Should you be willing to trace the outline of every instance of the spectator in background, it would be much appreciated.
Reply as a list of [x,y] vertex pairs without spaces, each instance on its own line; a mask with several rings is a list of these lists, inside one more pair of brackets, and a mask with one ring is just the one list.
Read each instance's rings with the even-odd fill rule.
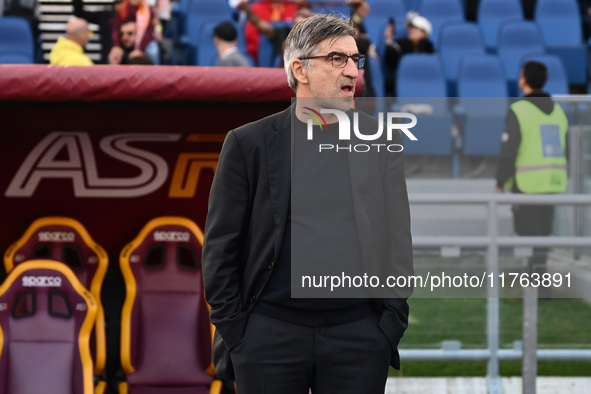
[[[365,0],[350,0],[349,6],[350,6],[351,19],[355,25],[363,25],[363,21],[369,14],[371,10],[369,3]],[[365,30],[365,27],[362,28]]]
[[[239,10],[244,11],[249,22],[253,24],[259,32],[269,39],[273,45],[274,49],[273,55],[275,59],[279,55],[282,59],[283,51],[283,45],[288,35],[292,28],[292,26],[275,26],[271,23],[260,18],[257,14],[253,12],[247,1],[246,0],[239,3],[236,8]],[[306,5],[300,5],[294,16],[294,25],[306,18],[312,15],[312,10]]]
[[523,12],[524,12],[524,18],[529,20],[533,20],[534,18],[535,9],[537,1],[538,0],[521,0]]
[[477,21],[477,17],[480,0],[465,0],[464,5],[465,13],[465,17],[467,21],[471,21],[475,22]]
[[160,64],[160,52],[159,47],[154,35],[158,18],[155,14],[153,8],[148,4],[147,0],[124,0],[117,6],[115,15],[111,21],[113,46],[109,54],[109,59],[116,64],[120,64],[123,56],[123,51],[120,45],[120,27],[123,22],[130,19],[135,19],[136,25],[136,35],[135,48],[144,54],[156,65]]
[[92,33],[89,29],[88,22],[81,18],[73,18],[69,20],[66,26],[66,33],[65,37],[59,37],[55,45],[50,53],[50,64],[55,65],[75,65],[86,66],[93,65],[93,61],[84,54],[84,49],[89,37]]
[[172,32],[171,33],[172,7],[171,0],[150,0],[150,3],[153,8],[155,19],[154,23],[155,27],[155,39],[159,44],[161,64],[171,64],[172,42],[171,36]]
[[410,53],[425,53],[430,54],[434,52],[434,48],[432,43],[429,39],[432,29],[431,23],[425,18],[413,12],[408,12],[406,25],[408,29],[408,34],[406,38],[395,40],[395,28],[393,24],[389,24],[385,31],[385,39],[386,45],[385,58],[385,62],[390,71],[385,80],[386,85],[385,90],[387,96],[394,96],[396,93],[395,85],[396,81],[397,70],[401,57]]
[[153,65],[152,61],[146,56],[146,55],[142,54],[137,56],[129,58],[127,65]]
[[[252,12],[260,18],[261,20],[269,22],[277,22],[282,21],[293,22],[295,14],[300,5],[303,1],[299,0],[288,1],[286,0],[263,0],[253,4],[251,8]],[[258,48],[260,39],[260,35],[259,31],[255,25],[249,21],[246,25],[245,30],[245,36],[247,48],[247,53],[258,63]]]
[[239,51],[237,47],[237,30],[231,22],[222,22],[214,28],[214,43],[218,52],[219,58],[219,66],[234,67],[249,67],[250,65],[247,59]]
[[109,59],[109,64],[130,64],[130,59],[138,57],[145,57],[145,54],[141,51],[135,48],[137,32],[136,23],[134,19],[128,19],[121,24],[119,34],[119,46],[122,51],[122,56],[118,56],[119,51],[111,51]]

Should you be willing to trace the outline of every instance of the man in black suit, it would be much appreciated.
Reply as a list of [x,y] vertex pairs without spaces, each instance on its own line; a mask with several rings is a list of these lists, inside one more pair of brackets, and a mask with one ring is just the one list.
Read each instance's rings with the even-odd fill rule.
[[[397,346],[408,324],[408,298],[411,290],[402,288],[394,298],[372,293],[373,289],[340,298],[292,298],[294,269],[320,267],[324,272],[371,273],[406,275],[412,273],[412,249],[409,208],[401,154],[383,149],[377,154],[350,152],[318,152],[318,142],[337,143],[337,117],[324,112],[327,130],[312,125],[309,114],[331,108],[351,114],[356,81],[364,60],[355,43],[355,31],[351,24],[337,17],[318,14],[305,19],[294,27],[286,40],[284,62],[290,87],[295,91],[297,102],[286,110],[229,132],[224,143],[210,193],[203,252],[203,274],[207,301],[211,307],[210,319],[216,327],[213,358],[218,376],[227,379],[235,377],[238,393],[307,394],[310,388],[313,393],[383,393],[390,365],[400,368]],[[365,114],[357,113],[359,124],[377,127],[378,123]],[[394,133],[389,143],[401,144],[401,133]]]

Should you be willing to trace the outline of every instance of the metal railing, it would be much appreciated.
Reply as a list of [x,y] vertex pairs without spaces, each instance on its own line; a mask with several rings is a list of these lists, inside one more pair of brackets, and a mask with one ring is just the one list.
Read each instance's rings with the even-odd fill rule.
[[[499,252],[500,247],[590,247],[591,237],[581,236],[546,236],[532,237],[520,236],[508,237],[499,235],[498,214],[498,206],[504,204],[553,205],[571,205],[576,206],[591,205],[591,195],[569,195],[565,194],[543,195],[509,194],[438,194],[416,193],[409,195],[410,204],[446,204],[478,204],[487,206],[487,236],[413,236],[414,247],[486,247],[486,268],[496,279],[500,273]],[[499,302],[500,290],[498,286],[489,287],[487,289],[487,347],[483,349],[461,349],[457,346],[450,349],[400,349],[401,358],[405,360],[454,360],[487,361],[487,381],[490,394],[501,394],[503,390],[499,373],[499,360],[520,360],[524,354],[523,349],[500,349],[500,306]],[[536,355],[538,360],[591,360],[591,349],[537,349]]]

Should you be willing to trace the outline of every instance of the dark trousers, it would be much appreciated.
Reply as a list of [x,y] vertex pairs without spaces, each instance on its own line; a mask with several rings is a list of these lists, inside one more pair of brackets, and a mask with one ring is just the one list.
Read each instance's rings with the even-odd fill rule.
[[[554,214],[554,207],[545,205],[521,205],[513,207],[514,226],[517,234],[523,236],[547,236],[552,233]],[[529,260],[529,273],[536,272],[542,274],[546,272],[546,263],[548,252],[548,248],[538,248],[533,249],[533,255]]]
[[243,338],[230,353],[234,367],[238,394],[308,394],[311,388],[313,394],[383,394],[388,373],[392,349],[387,338],[377,325],[377,316],[373,315],[358,321],[342,325],[326,327],[310,327],[297,325],[274,319],[258,313],[251,313]]

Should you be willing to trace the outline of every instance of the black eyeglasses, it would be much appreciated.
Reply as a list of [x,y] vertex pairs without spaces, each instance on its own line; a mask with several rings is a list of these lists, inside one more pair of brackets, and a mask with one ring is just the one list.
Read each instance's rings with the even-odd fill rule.
[[359,69],[363,67],[365,62],[365,55],[356,54],[349,56],[344,53],[340,52],[332,52],[328,54],[320,56],[311,56],[307,57],[299,58],[299,60],[313,59],[323,58],[330,59],[333,67],[336,68],[343,68],[347,65],[349,58],[352,59],[356,67]]

